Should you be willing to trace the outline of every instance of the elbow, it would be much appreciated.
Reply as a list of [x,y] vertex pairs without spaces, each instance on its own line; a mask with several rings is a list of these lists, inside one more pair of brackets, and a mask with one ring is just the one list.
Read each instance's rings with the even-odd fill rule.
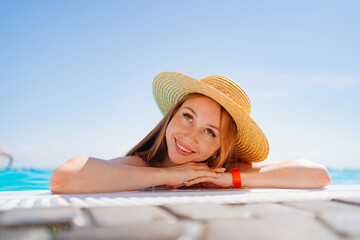
[[303,175],[306,179],[307,184],[306,188],[323,188],[330,184],[331,182],[331,178],[327,168],[317,163],[315,163],[307,159],[297,159],[292,161],[293,163],[297,164],[297,166],[305,170]]
[[51,176],[49,185],[50,189],[53,194],[58,194],[67,193],[69,192],[69,188],[71,185],[69,180],[69,176],[66,175],[68,174],[58,168],[54,170]]
[[324,167],[320,165],[318,165],[320,166],[312,170],[310,178],[311,179],[313,184],[313,188],[323,188],[330,184],[331,182],[331,178],[329,173],[327,169]]
[[76,192],[76,178],[79,174],[80,171],[82,167],[86,162],[88,158],[86,157],[74,157],[76,158],[72,158],[65,163],[54,170],[51,176],[50,180],[50,184],[49,184],[51,192],[55,194],[61,194],[72,193]]

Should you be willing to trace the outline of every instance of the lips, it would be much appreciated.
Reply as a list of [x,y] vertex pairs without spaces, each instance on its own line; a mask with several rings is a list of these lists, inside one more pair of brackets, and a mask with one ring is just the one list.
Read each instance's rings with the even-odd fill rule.
[[184,144],[179,141],[177,140],[179,139],[174,138],[175,140],[175,147],[177,151],[178,152],[182,155],[189,155],[196,152],[193,151],[193,150],[186,146],[184,146]]

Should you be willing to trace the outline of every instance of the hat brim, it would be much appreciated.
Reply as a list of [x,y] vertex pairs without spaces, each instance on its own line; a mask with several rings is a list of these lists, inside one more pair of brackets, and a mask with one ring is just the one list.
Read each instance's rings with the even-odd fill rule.
[[260,162],[266,159],[269,151],[269,144],[264,134],[260,128],[255,122],[240,106],[227,96],[216,89],[200,81],[180,73],[174,72],[164,72],[159,74],[154,78],[153,85],[153,95],[158,106],[163,115],[164,115],[184,96],[191,93],[199,93],[211,98],[220,104],[231,116],[236,124],[238,132],[237,139],[235,144],[234,155],[239,160],[249,162]]

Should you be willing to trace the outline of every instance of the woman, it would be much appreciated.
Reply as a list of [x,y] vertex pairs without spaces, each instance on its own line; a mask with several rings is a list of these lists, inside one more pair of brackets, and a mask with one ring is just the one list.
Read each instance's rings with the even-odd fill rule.
[[108,161],[89,157],[75,157],[56,169],[51,176],[50,187],[53,193],[82,193],[113,192],[129,190],[136,190],[153,186],[167,185],[172,188],[196,186],[209,187],[233,187],[306,188],[322,188],[330,183],[330,177],[328,171],[323,166],[304,159],[298,159],[279,162],[261,163],[267,157],[269,150],[267,139],[259,127],[250,117],[251,106],[250,101],[243,89],[230,79],[223,76],[215,75],[205,77],[198,81],[185,75],[174,72],[163,72],[156,76],[153,83],[153,91],[154,97],[160,109],[165,116],[155,128],[138,144],[123,157],[116,158]]

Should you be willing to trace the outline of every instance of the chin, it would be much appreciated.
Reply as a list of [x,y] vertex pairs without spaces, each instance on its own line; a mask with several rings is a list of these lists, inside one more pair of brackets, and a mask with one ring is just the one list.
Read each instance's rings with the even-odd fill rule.
[[183,158],[175,157],[169,154],[169,158],[171,162],[177,165],[183,164],[188,162],[190,161]]
[[169,160],[174,164],[179,165],[191,162],[201,162],[204,160],[199,160],[191,158],[184,156],[186,157],[182,156],[179,156],[175,151],[175,154],[169,153]]

